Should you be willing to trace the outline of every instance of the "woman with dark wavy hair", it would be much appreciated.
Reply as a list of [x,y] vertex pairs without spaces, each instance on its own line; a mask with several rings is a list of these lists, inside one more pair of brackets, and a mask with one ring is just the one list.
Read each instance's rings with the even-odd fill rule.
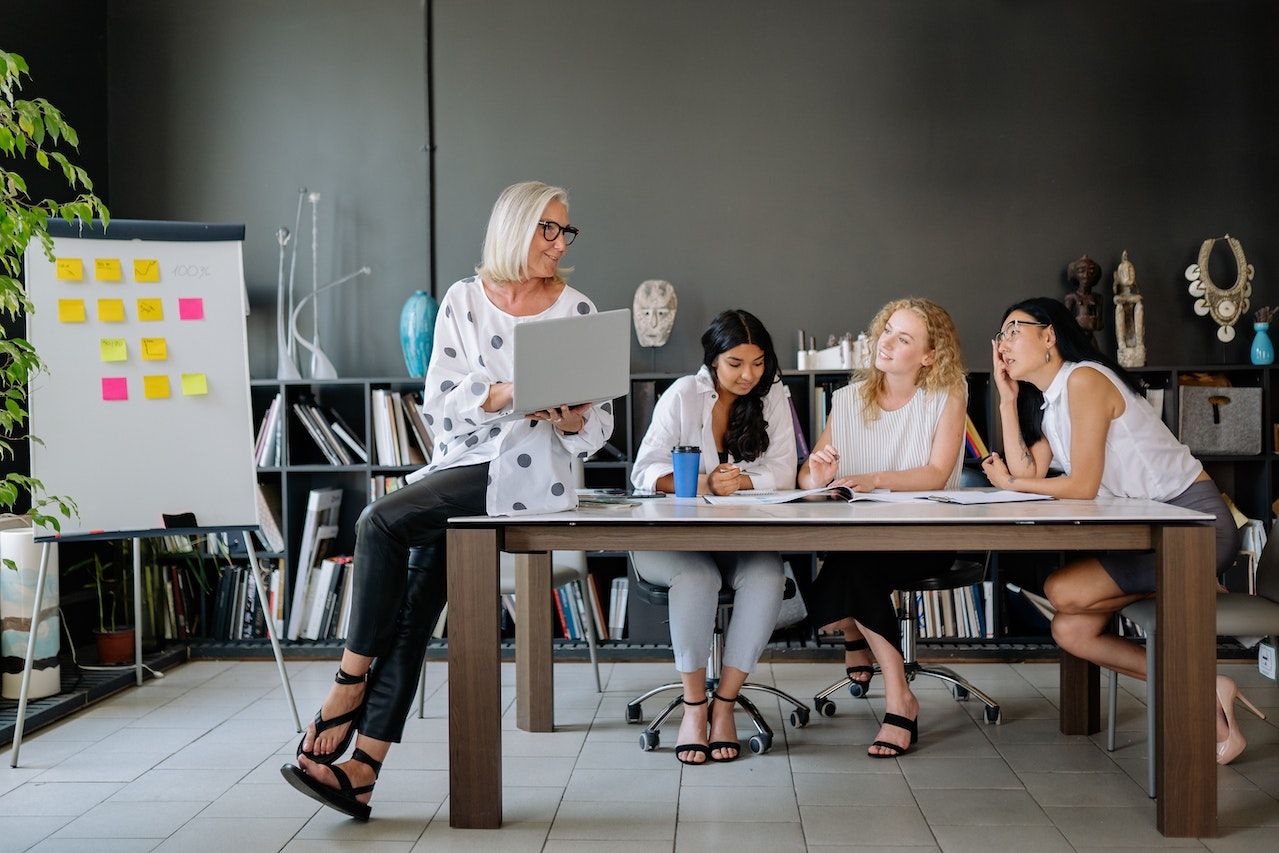
[[[1005,455],[992,453],[983,466],[992,484],[1000,488],[1086,501],[1102,496],[1149,499],[1215,515],[1215,571],[1219,576],[1231,565],[1239,548],[1239,534],[1217,487],[1201,464],[1171,432],[1145,400],[1139,382],[1112,359],[1099,352],[1065,306],[1055,299],[1040,297],[1017,302],[1004,312],[1000,330],[992,341],[993,379],[997,389]],[[1146,655],[1140,646],[1109,631],[1115,612],[1155,592],[1155,557],[1153,552],[1101,552],[1078,557],[1046,578],[1045,593],[1056,609],[1051,628],[1057,645],[1074,655],[1136,679],[1146,679]],[[1243,751],[1245,739],[1235,722],[1233,704],[1239,692],[1231,678],[1217,676],[1217,761],[1226,765]],[[1063,473],[1049,478],[1050,467]]]
[[[741,489],[793,489],[797,462],[792,415],[770,335],[758,319],[742,309],[719,313],[702,336],[704,364],[697,374],[680,378],[660,397],[633,467],[632,482],[637,489],[674,492],[672,447],[694,445],[702,448],[698,494],[729,495]],[[686,764],[733,760],[741,753],[732,711],[739,691],[771,636],[782,601],[784,585],[781,556],[772,552],[730,553],[631,552],[635,572],[651,583],[669,587],[670,629],[676,664],[683,684],[685,710],[675,749],[677,760]],[[709,712],[707,708],[706,673],[719,592],[725,584],[735,590],[733,617],[727,632],[721,679]]]

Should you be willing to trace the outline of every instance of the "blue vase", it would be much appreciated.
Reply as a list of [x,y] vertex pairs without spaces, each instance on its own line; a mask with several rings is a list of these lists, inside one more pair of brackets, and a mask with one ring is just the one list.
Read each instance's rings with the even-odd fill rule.
[[1256,365],[1268,365],[1274,362],[1275,354],[1273,345],[1268,333],[1269,323],[1257,322],[1253,324],[1256,333],[1250,349],[1251,362]]
[[423,377],[428,367],[432,350],[435,319],[438,311],[438,305],[434,298],[419,289],[406,302],[401,312],[400,327],[401,344],[408,372],[411,377]]

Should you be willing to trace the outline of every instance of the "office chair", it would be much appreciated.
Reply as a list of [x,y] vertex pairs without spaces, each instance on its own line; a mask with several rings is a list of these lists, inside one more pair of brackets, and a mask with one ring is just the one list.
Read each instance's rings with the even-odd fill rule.
[[[939,679],[949,684],[956,700],[964,701],[973,695],[985,705],[985,719],[987,723],[996,724],[1002,721],[1000,706],[995,700],[948,667],[923,665],[917,661],[918,627],[918,611],[915,593],[935,590],[947,592],[980,583],[985,579],[989,560],[988,554],[985,562],[957,559],[945,572],[912,582],[899,588],[902,604],[897,613],[902,624],[901,648],[907,680],[912,681],[921,676]],[[865,697],[865,685],[846,676],[814,696],[814,707],[822,716],[833,717],[836,712],[835,703],[828,697],[846,687],[854,698]],[[873,673],[881,673],[880,667],[876,663]]]
[[[774,687],[747,681],[742,685],[737,702],[757,730],[748,740],[749,749],[756,754],[766,753],[771,749],[774,737],[773,731],[757,707],[745,696],[748,690],[772,695],[793,705],[794,709],[790,715],[790,723],[797,728],[806,727],[810,718],[810,709],[797,699]],[[640,747],[645,751],[652,751],[658,748],[660,741],[659,727],[683,701],[683,685],[679,682],[670,682],[652,689],[628,703],[626,710],[626,723],[639,725],[643,720],[642,703],[655,695],[668,691],[677,691],[677,695],[640,734]],[[706,687],[708,692],[717,689],[721,672],[725,630],[729,612],[733,606],[734,591],[731,587],[720,589],[710,656],[708,660]],[[649,583],[632,570],[632,588],[641,600],[660,607],[667,607],[669,603],[669,587]],[[793,599],[797,593],[795,583],[787,577],[783,599]]]
[[[1279,546],[1274,539],[1279,533],[1279,519],[1273,526],[1258,561],[1256,583],[1257,594],[1235,593],[1218,593],[1216,600],[1216,636],[1237,636],[1260,637],[1279,635]],[[1155,692],[1153,688],[1155,665],[1156,601],[1149,597],[1126,607],[1119,613],[1145,631],[1147,663],[1146,700],[1147,722],[1147,794],[1153,799],[1156,795],[1154,745],[1155,737]],[[1115,750],[1118,673],[1109,670],[1107,750]]]

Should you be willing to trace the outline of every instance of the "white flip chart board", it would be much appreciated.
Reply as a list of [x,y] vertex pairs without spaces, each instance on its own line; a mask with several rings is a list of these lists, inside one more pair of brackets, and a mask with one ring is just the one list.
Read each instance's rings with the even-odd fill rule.
[[113,220],[108,228],[51,223],[55,260],[51,262],[34,240],[25,257],[26,283],[35,310],[28,316],[28,338],[49,369],[30,382],[31,433],[44,443],[31,442],[32,475],[43,482],[47,493],[73,498],[80,517],[63,521],[61,535],[148,535],[164,527],[163,514],[193,513],[199,529],[256,528],[254,461],[245,318],[247,307],[242,258],[243,226]]

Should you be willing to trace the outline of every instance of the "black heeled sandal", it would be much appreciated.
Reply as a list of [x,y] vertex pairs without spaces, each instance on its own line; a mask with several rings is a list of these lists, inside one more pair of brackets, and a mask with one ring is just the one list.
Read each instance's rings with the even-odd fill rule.
[[[709,744],[710,758],[714,761],[723,763],[736,760],[741,755],[741,745],[740,741],[714,741]],[[712,698],[718,701],[732,704],[736,704],[738,697],[729,698],[720,696],[717,692],[712,692]],[[718,758],[713,755],[715,750],[730,750],[728,749],[736,750],[732,757]]]
[[361,749],[355,748],[350,760],[364,764],[373,770],[375,780],[373,784],[353,788],[348,776],[339,766],[330,767],[341,788],[335,789],[323,784],[295,765],[287,764],[281,768],[281,773],[289,784],[303,794],[325,805],[360,821],[368,821],[372,810],[368,804],[359,802],[356,797],[373,791],[383,763],[373,758]]
[[[853,698],[861,698],[867,696],[875,669],[873,665],[845,666],[846,676],[850,681],[849,691]],[[869,651],[869,647],[867,642],[864,638],[853,641],[845,641],[843,645],[846,652]],[[864,681],[852,677],[866,672],[867,677]]]
[[[297,754],[317,763],[331,765],[341,757],[350,745],[356,733],[355,722],[364,710],[364,698],[355,709],[327,720],[322,717],[322,711],[317,711],[314,721],[316,739],[323,732],[340,725],[351,723],[337,748],[331,752],[320,754],[304,751],[305,733],[298,746]],[[339,667],[334,679],[337,684],[348,685],[367,682],[367,675],[355,676],[348,674]]]
[[[677,761],[683,764],[692,766],[705,765],[711,758],[711,748],[702,744],[677,744],[674,748]],[[679,757],[682,752],[691,752],[705,756],[703,761],[692,761]],[[691,702],[686,699],[681,700],[685,706],[699,706],[708,704],[708,699],[704,699],[699,702]]]
[[[918,742],[918,715],[914,720],[892,713],[885,713],[881,724],[897,727],[910,733],[910,745],[912,746]],[[893,751],[889,754],[868,752],[868,757],[880,759],[900,757],[908,751],[909,747],[902,747],[896,744],[881,740],[875,740],[872,745]]]

